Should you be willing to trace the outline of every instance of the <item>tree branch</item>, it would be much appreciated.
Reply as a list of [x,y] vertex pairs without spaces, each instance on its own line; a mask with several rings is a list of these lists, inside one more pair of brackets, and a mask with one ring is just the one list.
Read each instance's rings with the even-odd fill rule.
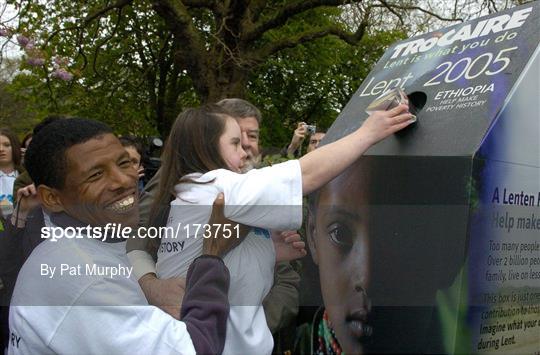
[[490,0],[490,4],[491,4],[494,10],[493,12],[497,12],[499,11],[496,4],[493,0]]
[[154,8],[156,11],[165,21],[170,30],[176,35],[177,39],[183,43],[194,56],[200,57],[204,51],[204,42],[200,36],[191,19],[191,15],[183,4],[172,0],[154,0]]
[[114,38],[119,27],[119,25],[122,19],[121,12],[122,14],[122,7],[118,8],[117,20],[110,34],[106,37],[99,43],[98,42],[94,52],[93,59],[93,70],[96,75],[105,79],[105,76],[104,76],[98,71],[97,66],[97,60],[102,46],[103,46],[112,39]]
[[132,0],[119,0],[114,3],[110,5],[105,7],[98,11],[92,14],[87,16],[83,21],[83,25],[87,24],[93,20],[103,15],[111,10],[116,9],[121,9],[125,6],[130,4],[134,1]]
[[249,10],[250,0],[233,0],[229,2],[229,6],[225,14],[225,20],[229,28],[230,26],[231,33],[233,36],[238,37],[246,23],[250,21],[247,17]]
[[380,0],[381,4],[390,12],[396,16],[399,20],[400,24],[403,25],[404,23],[404,21],[402,15],[400,14],[391,6],[385,1]]
[[[447,21],[451,22],[455,21],[459,21],[463,22],[465,20],[461,18],[447,18],[440,15],[429,10],[423,8],[419,6],[403,6],[394,4],[390,4],[385,0],[377,0],[383,5],[390,10],[390,9],[409,10],[417,10],[432,16],[442,21]],[[395,10],[391,12],[395,14]]]
[[[189,68],[190,75],[195,83],[200,82],[205,82],[202,79],[206,70],[206,63],[205,56],[206,52],[204,42],[199,33],[193,24],[192,17],[183,3],[173,0],[153,0],[153,6],[158,15],[164,19],[167,26],[174,34],[177,41],[183,44],[182,52],[184,61]],[[200,90],[204,88],[197,88]]]
[[215,0],[184,0],[182,1],[186,7],[197,8],[205,8],[209,9],[213,11],[216,9],[217,3]]
[[239,54],[244,46],[244,44],[241,39],[241,34],[246,26],[250,26],[251,23],[249,17],[249,5],[252,0],[231,0],[215,12],[216,30],[208,34],[215,40],[214,48],[219,51],[219,47],[235,62],[242,63]]
[[260,16],[264,9],[267,4],[268,3],[264,0],[251,0],[250,2],[249,9],[251,17],[251,21],[255,23],[259,20]]
[[[142,44],[144,43],[143,39],[144,35],[149,35],[150,31],[148,27],[143,28],[138,16],[135,14],[132,19],[133,23],[133,28],[135,36],[136,41],[138,45],[137,50],[143,57],[145,57],[143,49],[147,50],[152,62],[155,62],[156,58],[152,49],[152,46]],[[167,43],[172,35],[169,33],[164,43]]]
[[58,110],[58,104],[55,97],[53,92],[51,83],[48,72],[47,68],[44,66],[43,65],[43,70],[45,74],[45,79],[49,94],[49,101],[51,101],[54,105],[55,109]]
[[351,45],[355,45],[363,38],[366,29],[368,25],[367,21],[363,21],[355,33],[348,32],[336,26],[316,29],[304,32],[296,36],[282,39],[274,42],[262,47],[258,50],[252,52],[251,60],[258,62],[264,60],[269,56],[278,52],[286,48],[293,48],[300,44],[330,35],[336,36]]
[[258,39],[266,32],[272,29],[277,28],[285,24],[289,18],[293,16],[314,8],[325,6],[334,6],[343,5],[349,1],[344,0],[310,0],[306,1],[298,1],[284,6],[271,18],[265,21],[258,23],[252,30],[245,33],[243,39],[249,43]]
[[5,3],[2,10],[0,10],[0,19],[2,19],[2,22],[1,20],[0,24],[4,24],[9,23],[13,21],[19,16],[19,12],[15,12],[12,17],[4,18],[4,15],[8,5],[9,4]]
[[83,58],[83,64],[81,70],[82,71],[86,68],[88,64],[88,60],[86,54],[85,56],[84,50],[82,44],[82,31],[79,35],[77,43],[78,43],[78,51],[79,55]]
[[57,35],[62,32],[74,30],[80,30],[90,23],[90,22],[99,17],[114,9],[121,9],[125,6],[130,4],[135,0],[119,0],[114,3],[101,9],[96,12],[92,14],[87,16],[82,22],[82,24],[78,25],[71,26],[59,29],[51,33],[45,42],[45,46]]

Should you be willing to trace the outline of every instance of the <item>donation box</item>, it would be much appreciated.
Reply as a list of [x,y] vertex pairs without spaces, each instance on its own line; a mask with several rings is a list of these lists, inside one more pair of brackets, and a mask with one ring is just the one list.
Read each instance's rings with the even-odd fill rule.
[[[417,115],[417,122],[371,147],[357,163],[319,192],[318,211],[330,208],[336,215],[318,213],[317,218],[327,218],[328,237],[339,256],[334,261],[318,260],[319,273],[337,273],[344,268],[354,284],[339,301],[332,298],[331,277],[321,277],[321,287],[326,309],[331,319],[338,319],[337,306],[357,303],[369,310],[369,316],[360,319],[370,326],[356,336],[363,353],[461,353],[540,354],[540,1],[394,43],[384,54],[331,127],[323,142],[331,142],[357,129],[367,119],[367,107],[394,87],[401,88],[409,98],[411,111]],[[336,327],[336,336],[343,345],[350,334]]]

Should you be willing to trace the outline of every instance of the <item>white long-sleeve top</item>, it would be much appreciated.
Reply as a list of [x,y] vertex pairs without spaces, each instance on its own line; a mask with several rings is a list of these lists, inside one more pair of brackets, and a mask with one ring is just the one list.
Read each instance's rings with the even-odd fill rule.
[[[195,183],[182,183],[175,187],[177,197],[171,204],[171,209],[167,223],[168,233],[161,236],[161,245],[158,251],[157,273],[159,278],[167,278],[185,275],[191,262],[202,253],[204,226],[209,221],[213,203],[218,193],[223,192],[225,197],[225,216],[234,221],[254,227],[240,244],[228,253],[223,259],[230,272],[231,278],[229,293],[229,300],[231,307],[227,327],[227,335],[223,354],[270,354],[273,346],[272,336],[266,322],[262,302],[272,285],[275,260],[275,251],[267,229],[280,230],[294,230],[300,228],[302,221],[302,182],[300,164],[296,159],[265,168],[252,170],[245,174],[239,174],[223,169],[216,170],[203,174],[192,174],[188,176]],[[236,237],[236,230],[232,229],[232,237]]]

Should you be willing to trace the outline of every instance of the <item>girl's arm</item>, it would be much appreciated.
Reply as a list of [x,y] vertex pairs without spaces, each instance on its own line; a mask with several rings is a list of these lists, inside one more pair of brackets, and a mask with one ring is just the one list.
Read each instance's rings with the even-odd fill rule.
[[413,122],[413,115],[408,112],[408,106],[403,104],[387,111],[376,111],[363,123],[361,127],[354,132],[334,142],[319,148],[305,155],[299,159],[302,173],[302,193],[306,195],[316,190],[337,176],[353,163],[372,145],[394,133],[404,128]]

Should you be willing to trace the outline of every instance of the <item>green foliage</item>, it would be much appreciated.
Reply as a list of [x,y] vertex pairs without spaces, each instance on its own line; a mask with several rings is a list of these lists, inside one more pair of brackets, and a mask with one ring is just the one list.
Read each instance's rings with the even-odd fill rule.
[[270,154],[265,156],[261,162],[260,166],[263,167],[271,166],[277,164],[285,162],[292,159],[295,159],[295,157],[291,155],[285,157],[280,154]]
[[[222,85],[223,96],[238,96],[246,98],[261,108],[264,116],[261,139],[264,146],[282,147],[290,141],[296,122],[303,121],[327,129],[389,44],[405,36],[403,31],[368,28],[368,34],[354,47],[333,34],[304,41],[299,40],[264,58],[253,57],[258,49],[292,38],[300,38],[307,33],[328,28],[337,28],[345,31],[356,30],[342,18],[344,7],[319,7],[293,15],[283,25],[267,30],[250,45],[251,52],[235,52],[245,44],[229,42],[238,36],[227,37],[228,23],[219,22],[213,12],[203,7],[189,9],[190,20],[204,42],[212,71],[202,76],[192,75],[182,34],[172,30],[163,16],[156,13],[152,2],[136,1],[122,7],[103,11],[105,4],[97,0],[79,2],[57,0],[46,2],[27,2],[22,9],[18,31],[35,40],[47,62],[41,67],[22,66],[27,70],[10,84],[10,90],[27,103],[29,112],[36,117],[57,113],[99,119],[109,124],[119,133],[129,133],[141,135],[166,134],[173,120],[182,109],[200,104],[205,99],[200,89],[206,85]],[[274,0],[259,3],[264,5],[256,18],[258,22],[270,19],[291,2]],[[63,81],[53,76],[59,66],[74,75],[73,80]],[[231,61],[239,61],[231,67]]]
[[258,104],[263,112],[262,139],[263,146],[282,147],[290,141],[297,122],[301,121],[316,125],[324,130],[328,129],[341,110],[358,88],[373,66],[391,43],[404,37],[403,33],[396,31],[375,33],[361,41],[357,46],[350,46],[337,38],[330,36],[285,50],[272,57],[253,74],[248,86],[248,99]]
[[[22,87],[10,82],[15,75],[20,64],[17,60],[5,60],[1,63],[0,70],[1,74],[0,79],[0,126],[5,126],[9,127],[17,134],[21,137],[30,131],[38,119],[37,113],[31,109],[29,101],[24,98],[24,93],[28,91],[25,85]],[[21,79],[25,75],[20,75]]]
[[[159,128],[159,114],[166,111],[158,100],[166,100],[168,79],[173,70],[170,64],[172,53],[170,39],[162,36],[166,31],[159,17],[155,16],[149,4],[141,3],[112,12],[96,21],[85,23],[85,16],[98,10],[104,5],[101,1],[80,2],[54,1],[46,4],[37,2],[28,3],[25,16],[21,17],[19,32],[33,38],[42,47],[47,60],[43,67],[34,68],[27,65],[21,66],[31,74],[21,74],[12,84],[13,88],[23,89],[19,95],[29,102],[30,109],[38,115],[55,113],[99,119],[109,124],[119,133],[129,133],[141,135],[156,134]],[[51,76],[55,69],[55,57],[66,61],[66,68],[75,75],[72,81],[62,81]],[[178,75],[174,83],[192,88],[185,75]],[[196,102],[191,94],[181,101]],[[79,26],[85,30],[67,29]],[[176,106],[176,96],[174,102],[168,106]],[[169,120],[176,116],[176,111]]]
[[6,126],[12,129],[15,133],[21,137],[32,129],[33,125],[37,122],[37,117],[36,113],[29,109],[26,101],[20,98],[16,91],[14,91],[12,87],[6,83],[0,82],[0,127]]

